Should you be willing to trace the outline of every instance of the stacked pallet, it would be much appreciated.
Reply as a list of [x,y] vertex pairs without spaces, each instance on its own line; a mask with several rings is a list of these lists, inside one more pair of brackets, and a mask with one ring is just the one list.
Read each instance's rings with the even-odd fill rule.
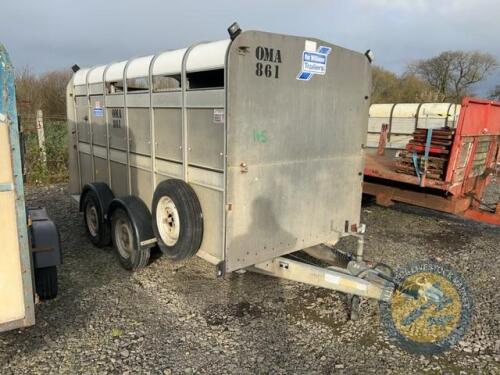
[[414,154],[416,155],[418,168],[421,175],[431,179],[444,180],[446,172],[447,164],[453,141],[454,133],[454,129],[446,128],[433,129],[432,132],[428,156],[427,161],[425,158],[425,153],[428,133],[429,129],[418,129],[413,133],[413,137],[406,146],[406,148],[399,153],[396,163],[396,172],[411,175],[417,175],[414,160]]

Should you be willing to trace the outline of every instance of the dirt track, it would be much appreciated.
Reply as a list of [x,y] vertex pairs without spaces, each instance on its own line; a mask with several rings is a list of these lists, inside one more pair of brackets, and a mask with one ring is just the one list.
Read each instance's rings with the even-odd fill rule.
[[[368,205],[363,208],[363,222],[367,223],[366,257],[371,260],[381,260],[395,267],[433,255],[441,258],[465,276],[469,283],[475,300],[475,313],[472,326],[462,343],[443,355],[427,357],[407,354],[387,341],[380,327],[377,303],[362,301],[360,322],[348,321],[344,296],[329,291],[250,273],[229,275],[225,280],[215,279],[213,268],[199,258],[182,263],[171,263],[159,257],[147,268],[132,275],[120,267],[111,248],[97,249],[87,240],[76,203],[72,202],[63,185],[49,188],[31,189],[28,194],[31,205],[45,206],[60,229],[65,264],[60,268],[60,293],[59,298],[36,306],[37,326],[0,335],[0,366],[2,374],[102,373],[159,374],[200,373],[218,374],[281,373],[313,374],[344,373],[452,373],[457,374],[500,373],[500,308],[498,283],[500,279],[500,230],[404,206],[389,209]],[[338,246],[352,246],[347,242]]]

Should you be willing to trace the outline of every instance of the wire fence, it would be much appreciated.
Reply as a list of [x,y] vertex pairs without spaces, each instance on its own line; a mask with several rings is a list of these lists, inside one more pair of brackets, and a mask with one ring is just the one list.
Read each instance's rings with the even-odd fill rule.
[[18,115],[21,128],[23,151],[24,174],[26,183],[32,185],[45,185],[58,182],[64,182],[68,180],[68,161],[67,136],[66,115],[37,116],[36,114],[22,114]]

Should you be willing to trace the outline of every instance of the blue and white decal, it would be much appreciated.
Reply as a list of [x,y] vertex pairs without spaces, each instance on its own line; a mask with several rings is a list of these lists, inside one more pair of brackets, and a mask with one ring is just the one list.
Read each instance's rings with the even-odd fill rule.
[[313,75],[317,74],[322,75],[326,74],[327,63],[328,57],[331,51],[331,47],[321,46],[316,49],[316,42],[306,41],[305,49],[302,54],[302,63],[301,70],[296,78],[299,80],[307,81],[311,79]]
[[93,109],[93,113],[95,117],[103,117],[104,115],[104,110],[99,101],[96,101],[95,105]]

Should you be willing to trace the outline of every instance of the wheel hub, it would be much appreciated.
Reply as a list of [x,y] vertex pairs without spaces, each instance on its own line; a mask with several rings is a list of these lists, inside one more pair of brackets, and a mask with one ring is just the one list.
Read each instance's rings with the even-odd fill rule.
[[94,205],[90,204],[91,205],[87,205],[85,215],[86,215],[86,219],[87,225],[88,230],[93,237],[97,236],[98,232],[99,225],[97,209]]
[[171,198],[167,196],[163,196],[158,202],[156,213],[156,220],[161,239],[167,246],[174,246],[177,242],[179,237],[180,231],[180,225],[179,214],[175,204]]
[[126,259],[130,257],[132,253],[133,249],[132,250],[133,243],[132,239],[133,235],[129,224],[123,220],[119,220],[116,225],[115,230],[115,234],[117,249],[121,256]]

